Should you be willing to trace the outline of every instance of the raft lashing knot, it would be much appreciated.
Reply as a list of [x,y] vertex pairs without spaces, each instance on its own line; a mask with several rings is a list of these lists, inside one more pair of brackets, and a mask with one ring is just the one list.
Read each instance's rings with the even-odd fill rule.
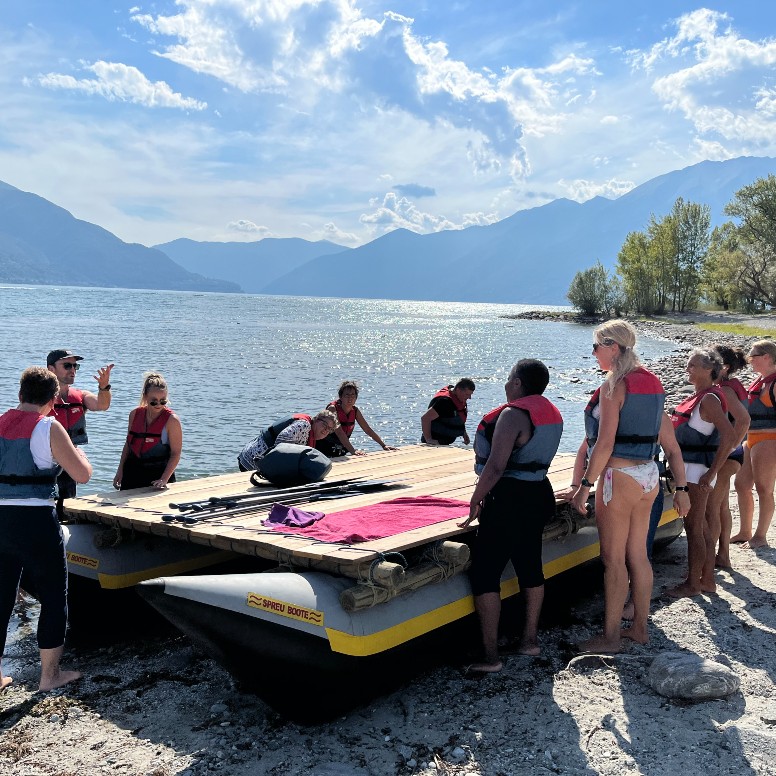
[[[359,582],[368,586],[388,588],[396,587],[402,580],[408,565],[406,558],[400,552],[381,552],[371,563],[368,569],[366,579],[361,578],[359,573]],[[396,558],[398,562],[390,561],[391,557]]]

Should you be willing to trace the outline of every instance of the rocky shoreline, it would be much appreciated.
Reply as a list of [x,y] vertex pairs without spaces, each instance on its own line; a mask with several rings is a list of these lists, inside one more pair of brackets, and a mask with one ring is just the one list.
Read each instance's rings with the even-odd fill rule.
[[[240,691],[226,671],[179,636],[161,635],[104,647],[67,650],[67,663],[85,672],[85,679],[58,692],[35,693],[38,659],[34,636],[35,605],[17,607],[4,665],[16,682],[0,695],[0,776],[116,776],[206,776],[217,772],[233,776],[415,776],[517,776],[521,774],[627,775],[665,773],[698,776],[721,773],[761,776],[776,775],[776,605],[776,550],[731,547],[733,570],[717,572],[718,594],[672,601],[660,595],[683,579],[687,548],[683,536],[656,557],[650,644],[632,645],[618,657],[572,658],[567,645],[587,638],[600,628],[603,605],[600,566],[549,585],[541,631],[543,654],[538,658],[509,656],[501,673],[476,681],[461,671],[466,656],[457,643],[435,668],[394,692],[329,723],[306,727],[283,720],[254,696]],[[650,686],[649,673],[655,657],[673,652],[712,660],[736,677],[740,689],[723,698],[697,703],[663,697]],[[745,347],[753,340],[705,332],[682,323],[634,321],[641,335],[667,338],[678,344],[673,353],[649,365],[661,375],[671,397],[685,392],[684,367],[688,348],[720,340]],[[768,535],[776,545],[776,524]]]

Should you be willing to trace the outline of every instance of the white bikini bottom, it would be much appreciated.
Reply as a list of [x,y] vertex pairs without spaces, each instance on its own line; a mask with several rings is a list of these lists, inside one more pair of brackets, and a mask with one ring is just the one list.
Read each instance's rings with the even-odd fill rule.
[[612,487],[613,471],[621,472],[629,476],[641,485],[644,493],[650,492],[659,483],[659,472],[657,464],[653,461],[649,461],[642,464],[619,468],[609,467],[605,470],[602,496],[604,504],[608,504],[612,498]]

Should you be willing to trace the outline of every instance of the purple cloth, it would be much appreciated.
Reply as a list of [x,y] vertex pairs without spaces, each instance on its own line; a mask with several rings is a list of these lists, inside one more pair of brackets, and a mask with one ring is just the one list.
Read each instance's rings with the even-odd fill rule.
[[307,527],[312,525],[326,515],[321,512],[308,512],[292,506],[288,506],[278,503],[274,503],[267,519],[262,522],[266,525],[283,525],[298,528]]

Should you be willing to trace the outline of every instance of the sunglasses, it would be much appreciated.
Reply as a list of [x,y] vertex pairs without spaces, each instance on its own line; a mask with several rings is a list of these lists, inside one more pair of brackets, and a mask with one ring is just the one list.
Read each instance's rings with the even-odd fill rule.
[[71,370],[78,371],[80,368],[80,363],[75,363],[65,362],[60,365],[65,369],[68,370],[73,369]]
[[593,352],[597,352],[598,348],[604,346],[610,346],[616,344],[614,340],[606,338],[601,342],[594,342],[592,346]]
[[168,399],[163,399],[161,400],[152,400],[148,402],[148,405],[154,407],[161,405],[164,406],[168,403]]

